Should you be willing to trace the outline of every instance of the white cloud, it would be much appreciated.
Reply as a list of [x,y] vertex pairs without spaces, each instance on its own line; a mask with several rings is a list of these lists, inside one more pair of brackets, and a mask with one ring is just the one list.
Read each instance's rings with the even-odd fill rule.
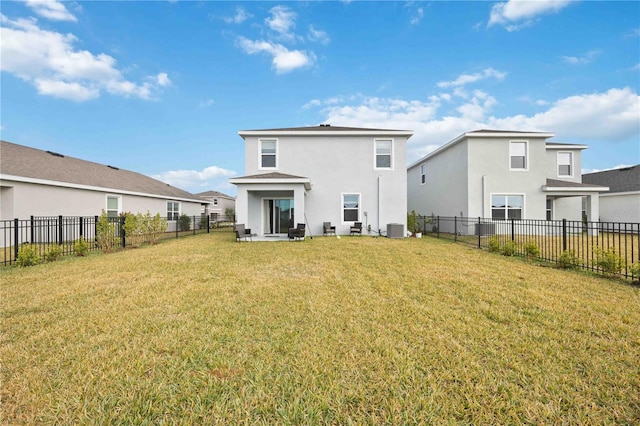
[[[441,96],[430,96],[426,101],[376,98],[360,96],[331,98],[324,101],[316,99],[306,104],[306,108],[318,108],[325,118],[318,121],[339,125],[361,127],[404,129],[413,130],[415,135],[409,140],[408,156],[411,162],[436,147],[463,133],[483,128],[532,131],[553,131],[558,137],[573,140],[603,140],[611,142],[640,138],[640,96],[629,88],[619,89],[611,89],[606,92],[573,96],[558,100],[550,105],[544,112],[528,116],[522,114],[502,117],[491,116],[490,112],[497,103],[496,99],[488,93],[477,90],[470,94],[468,99],[452,98],[459,103],[450,111],[441,111],[451,105]],[[335,104],[335,99],[341,100]]]
[[236,11],[235,15],[231,17],[226,17],[222,19],[227,23],[240,24],[242,23],[253,16],[246,11],[244,7],[240,6],[236,7]]
[[640,28],[637,28],[633,29],[626,34],[625,33],[624,38],[631,38],[640,37]]
[[68,11],[65,5],[59,1],[55,0],[27,0],[26,5],[32,9],[37,14],[42,17],[52,20],[77,22],[77,18],[72,13]]
[[205,108],[213,106],[215,102],[213,99],[210,98],[205,101],[200,102],[199,105],[200,108]]
[[459,76],[453,81],[446,81],[438,82],[437,86],[441,88],[454,87],[461,87],[468,84],[477,82],[477,81],[489,78],[494,78],[498,80],[502,80],[506,77],[506,72],[501,72],[496,70],[492,68],[487,68],[481,72],[473,74],[463,74]]
[[285,6],[279,5],[270,9],[271,17],[265,19],[265,22],[270,29],[275,32],[281,37],[288,40],[294,39],[295,37],[291,31],[295,26],[295,21],[297,14]]
[[538,0],[534,1],[512,0],[508,0],[507,2],[497,3],[492,6],[488,26],[498,25],[502,25],[509,31],[515,31],[533,24],[536,18],[544,14],[557,12],[572,3],[572,0]]
[[309,28],[308,35],[308,39],[311,41],[318,42],[324,45],[325,45],[329,44],[330,40],[330,38],[326,32],[322,30],[316,29],[312,24]]
[[239,37],[237,41],[239,45],[247,54],[266,53],[272,56],[272,64],[277,73],[286,73],[294,70],[312,65],[315,61],[315,56],[312,52],[308,52],[297,50],[290,50],[280,44],[260,40],[256,41],[250,40],[244,37]]
[[587,52],[581,56],[562,56],[563,61],[569,64],[587,64],[591,62],[601,54],[601,50],[595,49]]
[[424,12],[423,8],[419,7],[421,8],[416,9],[411,17],[410,22],[411,25],[416,25],[421,22],[424,16]]
[[125,79],[120,70],[116,69],[116,60],[111,56],[101,53],[96,55],[86,50],[76,50],[73,45],[79,40],[72,34],[63,34],[39,28],[35,19],[12,19],[0,14],[0,37],[3,41],[0,45],[0,70],[10,73],[35,86],[40,94],[76,101],[83,101],[98,97],[102,90],[115,94],[150,99],[156,94],[159,88],[171,84],[167,73],[161,73],[140,84],[134,83]]
[[194,170],[180,170],[168,171],[152,176],[153,178],[169,184],[173,186],[193,192],[202,192],[202,190],[229,188],[228,179],[237,175],[237,172],[215,166],[210,166],[200,171]]

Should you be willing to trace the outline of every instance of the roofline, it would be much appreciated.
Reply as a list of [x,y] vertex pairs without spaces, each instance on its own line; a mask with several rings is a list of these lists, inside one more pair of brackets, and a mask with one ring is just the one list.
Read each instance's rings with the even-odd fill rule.
[[612,192],[610,191],[604,194],[600,194],[600,197],[620,196],[623,195],[640,195],[640,190],[632,190],[630,191],[626,191]]
[[228,179],[230,183],[235,185],[242,184],[304,184],[306,190],[311,189],[311,182],[309,178],[300,177],[296,178],[245,178],[240,177]]
[[547,142],[546,144],[546,148],[548,149],[561,150],[568,150],[577,149],[579,150],[588,149],[588,145],[578,144],[563,144],[559,143]]
[[111,188],[86,185],[42,179],[19,176],[0,174],[0,182],[5,181],[10,181],[28,183],[67,188],[80,189],[105,193],[139,196],[143,197],[170,200],[192,202],[194,203],[203,204],[206,200],[194,198],[172,197],[173,196],[145,193],[137,192]]
[[374,136],[378,135],[391,136],[405,136],[408,138],[414,135],[413,131],[405,130],[386,130],[382,129],[378,130],[365,129],[343,130],[289,130],[267,129],[265,130],[247,130],[239,131],[238,133],[243,139],[248,136],[323,136],[327,135],[338,136],[356,135],[361,136]]
[[609,187],[599,186],[594,186],[572,187],[571,186],[565,187],[555,187],[546,185],[542,185],[542,192],[605,192],[609,191]]
[[407,167],[408,170],[447,149],[455,145],[465,139],[472,138],[489,138],[498,137],[502,138],[507,137],[519,138],[530,137],[543,138],[547,139],[555,136],[555,133],[545,132],[528,132],[506,131],[484,131],[482,132],[476,131],[467,132],[460,135],[454,139],[442,145],[435,150],[416,161]]

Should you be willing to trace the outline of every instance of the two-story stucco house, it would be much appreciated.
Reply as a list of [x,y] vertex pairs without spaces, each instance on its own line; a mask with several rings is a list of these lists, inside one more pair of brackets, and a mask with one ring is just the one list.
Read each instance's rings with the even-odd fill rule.
[[406,130],[368,129],[319,125],[321,126],[240,131],[239,135],[245,140],[245,176],[229,179],[237,188],[236,207],[237,221],[261,236],[286,234],[288,229],[298,223],[306,223],[311,235],[322,235],[322,222],[332,222],[338,234],[349,234],[350,227],[357,221],[363,224],[363,234],[385,232],[389,223],[406,225],[406,143],[413,133]]
[[511,218],[549,220],[563,219],[582,220],[582,197],[586,197],[586,213],[589,220],[598,221],[598,194],[609,189],[598,185],[583,184],[581,180],[581,151],[588,147],[584,145],[558,143],[547,141],[555,134],[543,132],[528,132],[493,130],[479,130],[463,134],[412,164],[408,168],[408,209],[424,215],[460,216],[490,218],[498,220]]
[[226,194],[212,190],[195,194],[197,196],[209,203],[204,205],[203,212],[204,215],[208,215],[213,223],[220,221],[229,221],[234,218],[227,217],[227,212],[231,211],[235,212],[235,198]]

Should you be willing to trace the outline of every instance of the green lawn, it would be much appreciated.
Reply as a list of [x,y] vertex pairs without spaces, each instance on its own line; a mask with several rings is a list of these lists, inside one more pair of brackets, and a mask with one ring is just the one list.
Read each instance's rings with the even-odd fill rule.
[[231,233],[214,233],[163,242],[159,245],[82,258],[72,258],[28,268],[5,268],[0,271],[2,320],[1,367],[1,424],[405,424],[428,423],[518,424],[637,424],[640,419],[640,289],[623,283],[540,266],[431,238],[394,240],[363,237],[321,238],[294,243],[280,242],[235,243]]

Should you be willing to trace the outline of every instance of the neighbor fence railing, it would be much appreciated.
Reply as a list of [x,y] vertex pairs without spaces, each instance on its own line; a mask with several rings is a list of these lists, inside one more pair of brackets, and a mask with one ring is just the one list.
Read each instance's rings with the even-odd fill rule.
[[[75,242],[81,238],[88,242],[89,251],[95,251],[101,248],[97,245],[99,216],[32,216],[28,219],[0,220],[0,249],[3,253],[0,257],[0,265],[9,265],[15,263],[21,246],[25,244],[31,244],[37,247],[40,256],[44,255],[55,246],[60,246],[64,255],[73,254]],[[188,235],[230,229],[235,221],[235,217],[216,216],[215,220],[208,216],[201,215],[191,216],[183,215],[170,221],[167,217],[159,218],[167,223],[166,231],[157,236],[158,239],[176,238]],[[126,247],[134,242],[147,242],[151,239],[149,234],[128,238],[124,230],[125,216],[107,218],[112,230],[108,235],[108,242],[111,247]]]
[[[640,223],[595,222],[560,220],[535,220],[517,219],[497,220],[475,217],[417,216],[418,227],[428,236],[443,238],[484,249],[503,250],[507,246],[515,255],[532,257],[545,262],[564,264],[568,263],[598,273],[634,279],[634,269],[640,265]],[[533,255],[531,247],[537,248],[537,254]]]

